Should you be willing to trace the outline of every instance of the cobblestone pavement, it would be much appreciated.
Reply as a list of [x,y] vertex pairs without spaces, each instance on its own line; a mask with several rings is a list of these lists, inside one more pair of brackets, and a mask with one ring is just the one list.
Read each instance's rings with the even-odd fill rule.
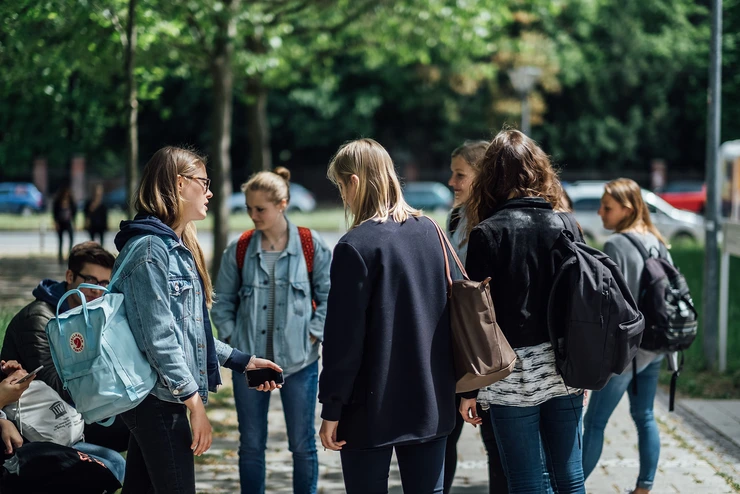
[[[740,492],[740,458],[723,452],[714,444],[705,439],[680,417],[668,411],[659,398],[656,413],[661,431],[661,457],[653,494],[716,494]],[[211,450],[197,461],[197,491],[206,493],[237,493],[239,483],[237,450],[238,442],[237,422],[230,385],[230,377],[225,375],[228,384],[217,395],[212,395],[216,400],[209,408],[209,414],[217,436]],[[628,402],[625,397],[615,412],[607,428],[604,449],[599,465],[587,482],[587,492],[594,494],[622,494],[634,485],[639,468],[636,430],[629,415]],[[266,455],[267,471],[267,493],[292,493],[292,461],[288,446],[279,394],[275,391],[270,402],[268,448]],[[458,446],[459,461],[452,493],[487,494],[487,474],[484,448],[475,428],[466,425]],[[339,454],[322,449],[317,439],[320,466],[319,493],[344,493]],[[394,460],[389,483],[391,493],[402,493],[397,466]],[[317,406],[317,430],[320,423]]]

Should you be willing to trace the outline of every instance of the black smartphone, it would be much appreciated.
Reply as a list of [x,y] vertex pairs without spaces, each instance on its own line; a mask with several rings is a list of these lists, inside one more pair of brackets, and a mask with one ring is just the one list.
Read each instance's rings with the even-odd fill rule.
[[270,368],[265,368],[261,369],[249,370],[246,373],[249,388],[256,388],[266,382],[275,381],[276,384],[283,384],[284,382],[283,373]]

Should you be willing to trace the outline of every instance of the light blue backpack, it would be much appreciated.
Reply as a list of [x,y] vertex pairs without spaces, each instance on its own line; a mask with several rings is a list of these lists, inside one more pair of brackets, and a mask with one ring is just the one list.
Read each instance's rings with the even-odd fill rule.
[[[55,367],[74,403],[75,408],[83,417],[86,423],[99,422],[103,425],[111,425],[116,415],[135,407],[146,398],[155,385],[157,374],[137,345],[126,318],[123,293],[110,293],[132,251],[133,246],[124,258],[107,289],[97,285],[81,284],[80,288],[97,289],[105,292],[101,297],[88,303],[79,288],[66,292],[57,305],[56,318],[47,323],[46,330]],[[66,298],[77,293],[82,305],[59,315],[59,309]]]

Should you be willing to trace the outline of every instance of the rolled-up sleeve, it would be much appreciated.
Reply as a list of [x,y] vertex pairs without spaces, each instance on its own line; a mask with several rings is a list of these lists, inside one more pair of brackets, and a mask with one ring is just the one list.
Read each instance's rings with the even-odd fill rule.
[[198,385],[191,373],[184,358],[182,348],[176,337],[174,326],[175,322],[170,307],[170,297],[168,285],[168,254],[163,242],[154,236],[148,241],[132,247],[138,251],[131,254],[131,268],[126,267],[126,272],[123,276],[121,290],[124,294],[124,303],[129,324],[138,346],[145,354],[149,362],[157,372],[160,380],[170,391],[176,400],[198,392]]
[[370,284],[368,280],[368,270],[363,259],[354,247],[341,241],[335,248],[331,269],[331,286],[328,297],[326,321],[324,330],[323,353],[323,369],[320,377],[319,390],[319,400],[323,406],[321,415],[323,419],[333,421],[340,420],[343,405],[349,404],[357,374],[362,363],[366,328],[366,313],[370,297]]

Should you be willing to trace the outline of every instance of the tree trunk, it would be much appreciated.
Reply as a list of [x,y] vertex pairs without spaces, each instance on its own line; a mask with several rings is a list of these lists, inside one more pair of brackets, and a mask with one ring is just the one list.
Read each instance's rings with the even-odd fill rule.
[[133,197],[138,184],[138,110],[137,87],[134,74],[135,66],[135,56],[137,40],[136,35],[136,8],[137,0],[129,0],[126,52],[125,57],[126,83],[128,118],[127,129],[126,197],[128,202],[128,212],[129,218],[133,218],[135,214]]
[[267,106],[268,92],[259,78],[253,78],[248,82],[247,89],[251,100],[247,108],[248,135],[250,147],[251,161],[251,167],[253,171],[272,170],[272,158],[270,142],[270,130],[267,115]]
[[231,194],[231,166],[230,155],[233,103],[233,69],[232,65],[233,43],[236,32],[236,23],[235,12],[238,6],[239,0],[226,0],[223,11],[216,13],[218,30],[214,43],[214,48],[211,60],[211,74],[213,82],[212,147],[211,145],[212,161],[213,196],[211,200],[214,217],[213,229],[214,239],[213,262],[210,270],[214,279],[219,270],[222,255],[227,243],[229,230],[228,225],[229,216],[228,199]]

